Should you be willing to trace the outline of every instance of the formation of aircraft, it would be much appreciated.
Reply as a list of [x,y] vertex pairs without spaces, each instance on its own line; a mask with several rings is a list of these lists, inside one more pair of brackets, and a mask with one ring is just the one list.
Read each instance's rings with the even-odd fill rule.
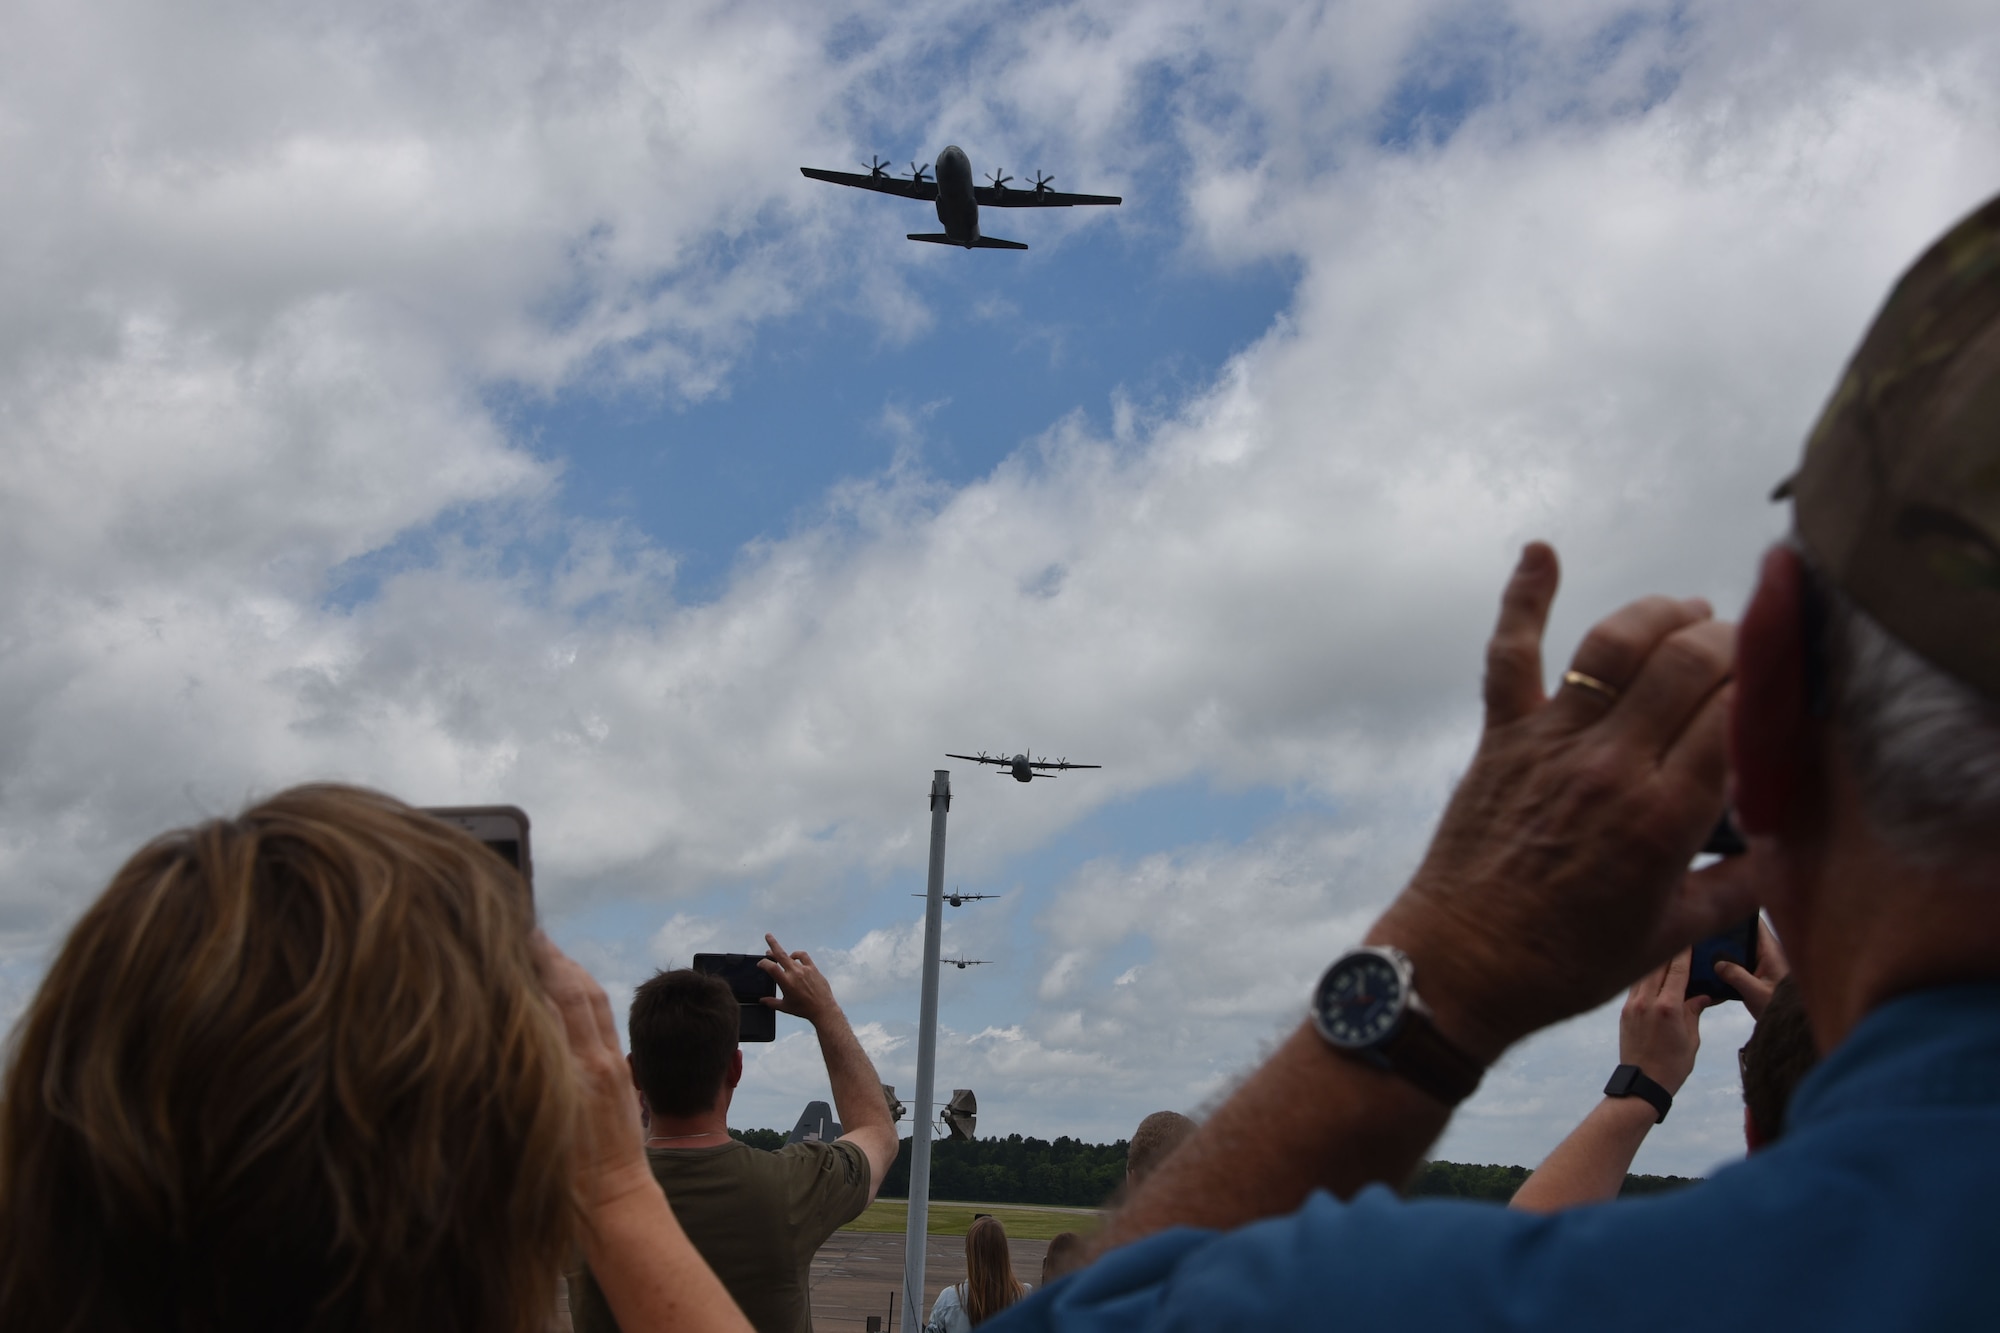
[[[954,907],[962,906],[965,902],[996,898],[1001,895],[973,894],[966,894],[955,890],[951,893],[943,896],[944,901]],[[927,898],[928,894],[920,894],[914,893],[909,896],[920,898]]]
[[889,175],[889,163],[871,158],[866,174],[801,167],[802,174],[808,178],[934,203],[943,233],[907,233],[908,240],[974,248],[1028,250],[1026,243],[985,236],[980,229],[979,208],[1040,208],[1122,204],[1122,197],[1055,192],[1049,188],[1053,178],[1036,172],[1033,188],[1008,188],[1013,178],[1000,172],[988,173],[989,186],[976,186],[968,156],[953,144],[937,156],[935,180],[930,177],[931,163],[920,167],[912,162],[908,178]]
[[1005,756],[989,756],[983,750],[977,755],[947,754],[948,757],[979,763],[999,766],[1003,775],[1011,776],[1018,782],[1027,783],[1038,777],[1049,778],[1057,776],[1059,772],[1075,769],[1101,769],[1101,765],[1072,763],[1064,759],[1049,761],[1044,758],[1031,760],[1026,753],[1017,754],[1009,758]]

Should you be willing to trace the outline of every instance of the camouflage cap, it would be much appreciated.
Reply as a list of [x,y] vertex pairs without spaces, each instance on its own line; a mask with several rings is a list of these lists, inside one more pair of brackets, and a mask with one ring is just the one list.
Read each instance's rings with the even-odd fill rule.
[[1794,499],[1796,532],[1820,568],[1900,642],[1991,698],[2000,699],[2000,197],[1995,197],[1949,231],[1906,271],[1872,324],[1808,439],[1801,468],[1772,497]]

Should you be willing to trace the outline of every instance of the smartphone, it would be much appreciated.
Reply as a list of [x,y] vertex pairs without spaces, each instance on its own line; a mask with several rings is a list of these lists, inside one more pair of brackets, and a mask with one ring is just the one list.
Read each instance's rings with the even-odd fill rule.
[[1713,965],[1724,958],[1754,972],[1757,962],[1760,917],[1754,914],[1748,920],[1726,931],[1698,942],[1693,948],[1692,963],[1686,992],[1687,996],[1708,995],[1721,1001],[1742,1000],[1740,993],[1717,977]]
[[517,871],[532,895],[533,881],[528,818],[520,808],[510,805],[488,805],[453,807],[425,807],[422,812],[471,834]]
[[[1754,972],[1756,964],[1759,918],[1754,914],[1747,922],[1699,942],[1694,947],[1686,995],[1708,995],[1720,1001],[1741,1000],[1739,992],[1716,977],[1713,964],[1719,959],[1729,959]],[[1749,849],[1729,810],[1725,808],[1700,851],[1703,856],[1729,857],[1743,854]]]
[[740,1006],[739,1042],[770,1042],[776,1039],[775,1010],[760,1003],[761,998],[778,996],[777,980],[757,965],[767,954],[697,953],[693,956],[692,966],[695,971],[717,975],[729,984]]

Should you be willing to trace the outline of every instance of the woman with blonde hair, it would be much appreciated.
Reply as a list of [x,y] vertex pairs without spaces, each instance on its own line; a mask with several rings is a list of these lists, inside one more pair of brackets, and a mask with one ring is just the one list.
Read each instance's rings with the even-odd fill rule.
[[1031,1288],[1014,1277],[1005,1229],[998,1219],[987,1214],[974,1219],[966,1237],[967,1281],[947,1287],[940,1293],[925,1327],[927,1333],[966,1333],[1024,1297]]
[[511,868],[469,836],[381,794],[320,785],[290,790],[241,814],[163,836],[136,853],[72,930],[12,1038],[0,1102],[0,1328],[121,1333],[473,1329],[525,1333],[545,1327],[570,1247],[581,1244],[627,1329],[746,1333],[748,1326],[687,1241],[646,1167],[616,1034],[602,989],[537,932],[528,888]]

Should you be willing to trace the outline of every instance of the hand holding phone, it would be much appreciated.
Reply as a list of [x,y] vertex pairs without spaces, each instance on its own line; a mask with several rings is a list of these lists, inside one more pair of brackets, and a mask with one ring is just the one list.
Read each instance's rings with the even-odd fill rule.
[[692,970],[718,976],[728,983],[740,1007],[739,1042],[772,1042],[776,1036],[776,1010],[761,1003],[765,997],[777,997],[777,982],[758,965],[765,955],[725,953],[697,953],[692,958]]
[[1789,972],[1789,964],[1779,943],[1768,925],[1760,921],[1757,952],[1754,968],[1742,968],[1724,959],[1717,959],[1716,976],[1737,990],[1753,1019],[1760,1021],[1777,985]]
[[1686,996],[1707,995],[1719,1002],[1744,999],[1740,992],[1717,975],[1716,964],[1723,961],[1735,963],[1746,971],[1754,973],[1757,963],[1761,916],[1753,915],[1746,922],[1694,944]]

